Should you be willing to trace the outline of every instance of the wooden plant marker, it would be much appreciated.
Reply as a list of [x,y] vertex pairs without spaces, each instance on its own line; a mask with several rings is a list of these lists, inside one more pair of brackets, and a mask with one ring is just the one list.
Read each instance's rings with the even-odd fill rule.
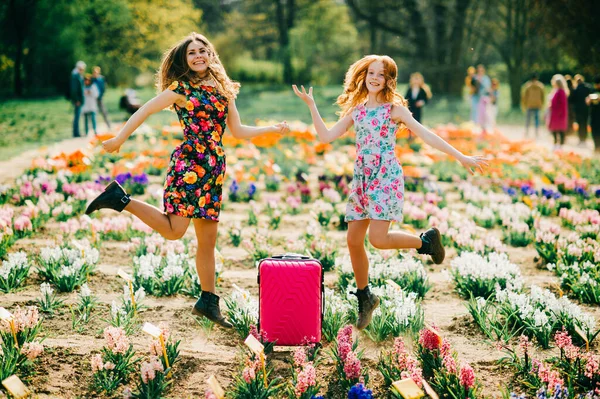
[[578,335],[583,339],[586,344],[586,351],[589,351],[589,342],[587,337],[585,333],[579,327],[575,327],[575,330]]
[[19,349],[18,340],[16,334],[16,329],[14,323],[14,316],[7,310],[3,307],[0,307],[0,320],[7,320],[9,324],[14,340],[16,349]]
[[130,275],[121,269],[118,269],[117,275],[122,278],[128,283],[131,299],[132,304],[134,311],[134,315],[137,315],[137,306],[135,302],[135,299],[133,287],[132,283],[133,279]]
[[439,397],[438,395],[431,387],[427,382],[427,381],[423,379],[422,381],[424,390],[431,399],[439,399]]
[[417,399],[421,398],[425,396],[425,394],[414,381],[412,378],[407,378],[402,380],[393,382],[392,385],[402,396],[405,399]]
[[265,388],[269,385],[267,383],[266,366],[264,350],[264,345],[250,333],[244,342],[247,347],[254,353],[259,357],[263,371],[264,382]]
[[211,375],[207,381],[207,383],[209,387],[217,398],[220,399],[224,399],[225,397],[225,393],[223,389],[214,375]]
[[32,393],[16,375],[12,375],[2,381],[2,384],[11,395],[16,399],[20,399],[28,397]]
[[390,279],[388,279],[387,278],[386,283],[400,292],[402,292],[403,291],[401,287],[394,281]]
[[406,230],[412,233],[412,234],[416,234],[417,232],[412,225],[408,224],[403,224],[401,227],[405,230]]
[[[166,351],[166,347],[162,331],[160,328],[150,323],[146,322],[143,326],[142,331],[150,335],[155,338],[159,339],[163,353],[163,354],[167,368],[170,368],[167,352]],[[167,378],[170,378],[172,372],[167,373]]]
[[246,292],[237,285],[234,282],[232,285],[234,289],[238,291],[243,297],[244,300],[247,300],[248,298],[248,293]]

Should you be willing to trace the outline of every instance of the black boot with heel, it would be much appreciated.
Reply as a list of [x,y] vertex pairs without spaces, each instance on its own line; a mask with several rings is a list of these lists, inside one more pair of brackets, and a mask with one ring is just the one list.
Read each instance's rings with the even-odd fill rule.
[[358,316],[357,324],[356,326],[358,330],[362,330],[368,326],[371,320],[373,311],[379,306],[380,300],[376,295],[371,292],[368,285],[363,289],[359,289],[351,293],[357,296],[359,309]]
[[434,227],[429,229],[425,232],[420,235],[422,242],[422,246],[416,251],[420,254],[430,255],[432,259],[435,264],[441,264],[445,258],[445,250],[443,246],[441,238],[441,234],[438,229]]
[[85,214],[88,215],[97,210],[102,209],[112,209],[121,212],[130,201],[130,197],[117,181],[112,181],[106,188],[103,193],[102,193],[91,202],[86,209]]
[[219,302],[220,298],[213,293],[206,291],[202,291],[200,297],[196,303],[192,311],[193,315],[198,317],[203,316],[225,328],[231,328],[233,327],[221,314]]

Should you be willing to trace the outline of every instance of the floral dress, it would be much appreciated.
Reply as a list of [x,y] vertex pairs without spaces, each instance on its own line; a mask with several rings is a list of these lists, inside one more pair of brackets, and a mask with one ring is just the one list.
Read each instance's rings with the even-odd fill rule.
[[167,213],[190,218],[200,218],[218,221],[222,198],[222,188],[226,167],[226,160],[222,140],[228,108],[228,101],[215,87],[195,84],[181,81],[174,81],[168,89],[185,96],[187,101],[185,107],[174,106],[183,129],[184,141],[172,151],[164,188],[164,206]]
[[346,210],[346,221],[362,220],[366,219],[396,221],[401,222],[403,217],[402,212],[404,200],[404,182],[402,168],[395,155],[396,133],[398,126],[391,118],[392,104],[387,103],[375,108],[367,108],[363,105],[357,106],[352,113],[356,134],[356,156],[352,186]]

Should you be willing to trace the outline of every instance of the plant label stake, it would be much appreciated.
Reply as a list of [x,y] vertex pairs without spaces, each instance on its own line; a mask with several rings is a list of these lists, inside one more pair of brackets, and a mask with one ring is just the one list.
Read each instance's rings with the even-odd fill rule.
[[586,344],[586,351],[589,351],[589,341],[586,335],[582,330],[581,328],[576,326],[575,328],[575,332],[583,339]]
[[12,314],[7,310],[3,307],[0,307],[0,320],[7,320],[9,324],[14,340],[16,349],[20,349],[19,348],[18,340],[16,334],[16,329],[14,323],[14,318]]
[[218,399],[224,399],[225,397],[225,393],[218,381],[214,375],[211,375],[207,381],[207,383],[214,394]]
[[394,281],[390,279],[386,280],[386,283],[400,292],[402,292],[402,288]]
[[[144,332],[159,340],[163,353],[167,369],[170,368],[167,352],[166,351],[166,347],[162,331],[160,328],[150,323],[146,322],[141,330]],[[170,370],[167,374],[167,378],[170,378],[171,375]]]
[[259,357],[263,371],[265,389],[268,385],[267,383],[266,366],[264,350],[264,345],[259,341],[250,333],[244,342],[252,352],[256,354]]
[[132,305],[134,310],[134,315],[137,315],[137,305],[136,307],[134,292],[132,282],[132,277],[127,273],[121,269],[119,269],[117,273],[120,277],[124,279],[128,284],[129,289],[131,298]]
[[438,395],[431,387],[427,382],[427,381],[423,379],[422,381],[424,390],[431,399],[439,399],[439,397]]
[[12,375],[2,381],[2,384],[11,395],[16,399],[20,399],[28,397],[32,393],[16,375]]
[[417,399],[421,398],[425,396],[425,394],[414,381],[412,378],[407,378],[402,380],[393,382],[392,385],[402,396],[405,399]]

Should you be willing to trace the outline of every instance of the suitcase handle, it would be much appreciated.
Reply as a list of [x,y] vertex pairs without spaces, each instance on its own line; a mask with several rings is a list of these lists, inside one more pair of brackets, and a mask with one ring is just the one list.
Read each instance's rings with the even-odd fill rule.
[[294,253],[284,253],[286,254],[272,256],[273,259],[299,259],[306,260],[311,259],[310,257],[305,255]]

